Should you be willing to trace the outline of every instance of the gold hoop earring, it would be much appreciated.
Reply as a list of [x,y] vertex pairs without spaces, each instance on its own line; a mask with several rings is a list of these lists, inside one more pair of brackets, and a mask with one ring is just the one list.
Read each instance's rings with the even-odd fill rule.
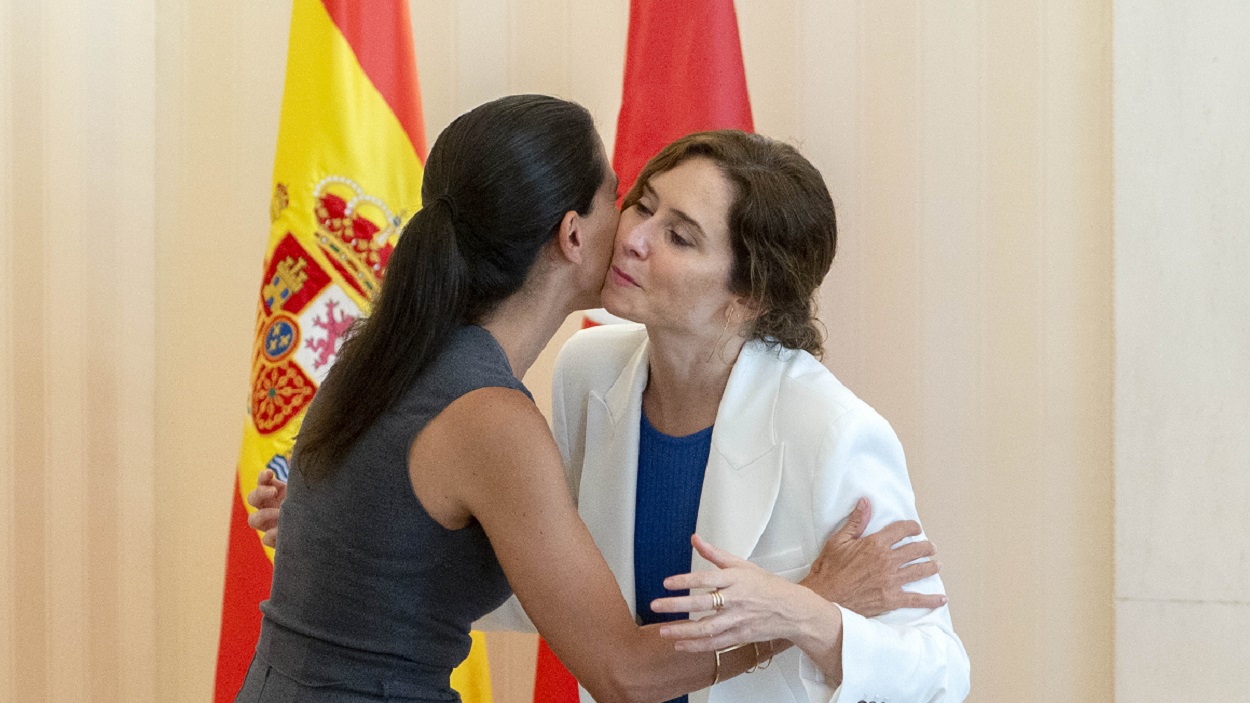
[[732,305],[727,305],[725,309],[725,323],[723,327],[722,333],[718,338],[717,342],[710,351],[706,363],[710,363],[714,355],[718,354],[723,350],[723,346],[730,336],[730,328],[732,323],[733,311]]

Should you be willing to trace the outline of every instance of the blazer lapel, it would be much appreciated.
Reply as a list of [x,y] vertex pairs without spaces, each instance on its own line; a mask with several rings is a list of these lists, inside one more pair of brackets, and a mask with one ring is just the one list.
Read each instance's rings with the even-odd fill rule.
[[[704,480],[696,530],[705,540],[742,558],[749,557],[762,535],[772,513],[780,488],[784,445],[777,441],[773,413],[781,377],[771,351],[758,342],[749,342],[742,350],[731,374],[718,411],[712,441],[712,449]],[[717,568],[692,549],[692,572]]]
[[607,391],[591,390],[587,408],[586,445],[579,494],[579,512],[617,580],[629,609],[635,609],[634,560],[634,530],[638,451],[641,415],[641,398],[648,379],[647,346],[644,342]]

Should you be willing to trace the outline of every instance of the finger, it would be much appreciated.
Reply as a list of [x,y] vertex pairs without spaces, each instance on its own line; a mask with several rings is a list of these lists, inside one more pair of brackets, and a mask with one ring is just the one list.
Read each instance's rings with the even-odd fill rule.
[[258,485],[271,485],[276,478],[275,473],[269,469],[265,469],[258,475]]
[[714,610],[714,603],[710,593],[684,596],[667,597],[653,600],[651,604],[652,611],[658,613],[687,613]]
[[736,614],[728,612],[724,612],[697,620],[687,620],[663,625],[660,629],[660,636],[669,639],[700,639],[712,637],[722,634],[738,624],[740,617]]
[[948,601],[947,597],[942,594],[922,594],[905,592],[904,596],[898,606],[902,608],[914,608],[935,609],[944,606]]
[[866,497],[861,497],[841,528],[831,535],[825,542],[825,549],[842,544],[861,537],[871,517],[871,506]]
[[891,523],[877,533],[876,538],[883,543],[891,546],[908,537],[919,536],[922,532],[920,526],[916,521],[910,520],[904,520]]
[[277,527],[280,512],[278,508],[265,508],[252,513],[248,518],[248,523],[251,528],[256,530],[263,531],[271,530]]
[[746,562],[738,557],[707,542],[697,534],[693,534],[691,540],[692,544],[702,557],[721,568],[726,568],[740,565]]
[[272,548],[276,548],[276,542],[278,534],[278,530],[276,527],[265,532],[262,536],[261,540],[264,545]]
[[848,537],[852,539],[857,539],[863,536],[864,531],[871,520],[872,512],[871,504],[867,497],[861,497],[857,502],[855,507],[848,519],[846,524],[840,532],[845,532]]
[[698,572],[670,576],[663,581],[664,587],[671,591],[677,591],[699,589],[709,589],[726,588],[732,584],[732,576],[723,570]]
[[735,630],[731,630],[714,637],[684,639],[678,640],[674,643],[674,647],[677,651],[688,652],[707,652],[719,650],[749,642],[752,638]]
[[247,499],[248,504],[257,509],[276,509],[280,507],[282,502],[281,498],[278,494],[277,489],[271,486],[261,486],[249,493]]
[[936,551],[931,542],[924,540],[904,544],[898,547],[893,550],[895,561],[900,564],[905,564],[920,558],[931,557],[935,555]]
[[934,561],[924,561],[904,567],[899,570],[898,578],[902,584],[912,583],[937,574],[941,570],[940,562]]

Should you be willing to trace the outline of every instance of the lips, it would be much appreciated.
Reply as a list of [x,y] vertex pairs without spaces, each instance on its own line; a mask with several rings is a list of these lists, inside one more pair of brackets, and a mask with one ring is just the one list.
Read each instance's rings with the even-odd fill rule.
[[620,285],[627,285],[637,287],[641,287],[633,278],[623,272],[616,266],[612,266],[611,269],[613,280]]

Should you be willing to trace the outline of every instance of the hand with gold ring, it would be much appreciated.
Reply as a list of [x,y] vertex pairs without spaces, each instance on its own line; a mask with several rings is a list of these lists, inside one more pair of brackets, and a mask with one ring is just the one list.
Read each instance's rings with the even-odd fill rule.
[[707,617],[665,624],[660,629],[660,636],[675,640],[674,647],[680,651],[712,651],[746,643],[783,639],[789,640],[805,650],[832,646],[835,639],[840,650],[842,619],[839,608],[807,588],[790,582],[708,543],[695,534],[691,543],[703,557],[720,568],[716,570],[671,576],[663,584],[669,590],[704,591],[689,595],[656,599],[651,605],[654,612],[712,612]]

